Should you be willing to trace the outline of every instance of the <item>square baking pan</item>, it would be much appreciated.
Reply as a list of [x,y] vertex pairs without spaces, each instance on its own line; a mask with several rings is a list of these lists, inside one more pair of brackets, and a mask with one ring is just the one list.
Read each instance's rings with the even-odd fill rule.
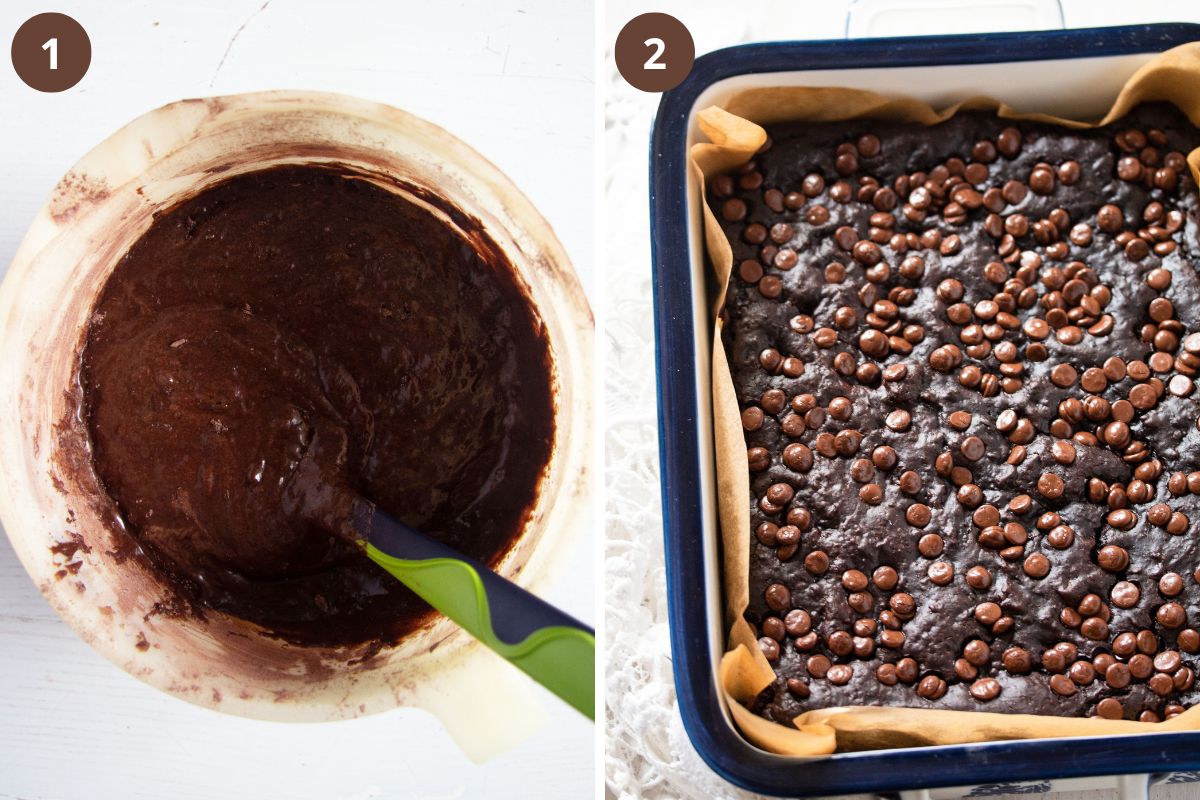
[[[1105,112],[1128,77],[1157,53],[1200,38],[1200,25],[1156,24],[1043,32],[753,44],[728,48],[698,57],[688,78],[661,100],[651,136],[650,187],[662,493],[670,631],[677,696],[684,725],[697,752],[717,774],[746,789],[782,797],[871,792],[937,797],[1106,786],[1119,788],[1123,797],[1144,796],[1151,781],[1200,781],[1200,732],[1014,741],[846,753],[813,760],[773,755],[747,742],[735,728],[716,682],[716,667],[725,645],[715,490],[710,381],[713,285],[704,251],[701,221],[702,193],[686,162],[689,145],[702,140],[695,119],[697,111],[750,87],[800,85],[857,87],[892,95],[912,95],[939,107],[981,93],[1022,109],[1093,119]],[[1083,782],[1088,776],[1126,776]]]

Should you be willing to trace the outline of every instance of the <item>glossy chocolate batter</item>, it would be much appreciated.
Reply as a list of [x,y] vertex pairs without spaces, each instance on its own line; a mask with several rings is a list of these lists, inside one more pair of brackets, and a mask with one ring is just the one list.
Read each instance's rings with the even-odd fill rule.
[[400,519],[487,563],[505,553],[526,521],[553,444],[553,406],[545,332],[503,257],[484,237],[476,247],[423,207],[351,174],[327,167],[280,167],[230,178],[161,215],[119,263],[96,304],[83,353],[81,375],[95,468],[131,535],[195,609],[215,608],[262,625],[287,639],[310,645],[395,640],[424,621],[430,609],[334,532],[354,491]]

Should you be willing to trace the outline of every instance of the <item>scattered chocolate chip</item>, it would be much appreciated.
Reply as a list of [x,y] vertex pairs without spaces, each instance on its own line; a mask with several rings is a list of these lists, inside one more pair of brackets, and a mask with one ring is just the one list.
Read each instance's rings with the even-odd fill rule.
[[936,700],[944,696],[948,688],[946,681],[935,675],[928,675],[921,679],[916,691],[919,697],[929,700]]
[[1050,562],[1043,554],[1036,553],[1028,556],[1025,560],[1023,565],[1023,569],[1026,575],[1036,579],[1041,579],[1046,577],[1050,571]]
[[974,682],[971,686],[969,690],[972,697],[982,702],[987,702],[992,700],[999,696],[1001,692],[1001,684],[995,678],[983,678]]
[[1042,497],[1049,500],[1055,500],[1061,497],[1065,489],[1065,485],[1062,477],[1055,473],[1051,472],[1044,472],[1039,477],[1037,481],[1037,490]]
[[1172,601],[1164,604],[1157,609],[1155,617],[1159,624],[1166,628],[1171,629],[1179,628],[1185,623],[1187,618],[1185,609],[1181,604]]
[[927,570],[927,574],[930,581],[936,585],[943,586],[947,585],[952,581],[954,574],[954,566],[950,562],[942,561],[938,561],[931,564]]
[[791,593],[787,586],[777,583],[768,586],[764,594],[767,606],[774,611],[781,612],[788,610],[791,604]]
[[1056,694],[1067,697],[1074,695],[1078,690],[1076,685],[1066,674],[1056,674],[1051,676],[1049,683],[1051,690]]
[[761,651],[767,660],[771,662],[778,661],[780,654],[780,646],[777,641],[769,637],[763,637],[759,639],[758,643]]

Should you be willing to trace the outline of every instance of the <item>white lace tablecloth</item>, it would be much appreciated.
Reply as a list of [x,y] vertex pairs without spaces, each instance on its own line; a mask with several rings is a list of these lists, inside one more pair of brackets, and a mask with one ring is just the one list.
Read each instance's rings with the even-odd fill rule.
[[[675,700],[667,622],[658,467],[648,208],[649,133],[659,96],[637,92],[622,81],[612,64],[611,44],[623,23],[640,13],[660,10],[682,19],[694,36],[698,54],[742,41],[799,38],[838,38],[843,35],[849,0],[804,3],[803,20],[777,0],[742,0],[730,12],[730,3],[627,0],[608,0],[606,27],[605,198],[607,222],[599,240],[605,243],[601,272],[605,294],[606,532],[605,558],[606,714],[605,774],[608,797],[629,800],[746,800],[754,797],[718,778],[697,756],[684,731]],[[1160,20],[1200,20],[1200,11],[1193,5],[1162,0],[1131,5],[1092,0],[1062,0],[1067,26],[1096,26]],[[1195,800],[1200,794],[1196,784],[1155,787],[1154,800]],[[1115,798],[1115,792],[1045,794],[1054,800]]]

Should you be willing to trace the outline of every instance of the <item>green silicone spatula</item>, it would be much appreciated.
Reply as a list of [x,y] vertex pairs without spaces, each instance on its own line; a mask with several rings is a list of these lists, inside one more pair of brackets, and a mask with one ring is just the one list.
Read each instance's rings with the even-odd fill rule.
[[411,528],[375,508],[369,501],[361,500],[354,506],[353,525],[370,558],[460,627],[594,721],[594,675],[595,637],[592,629],[511,582],[433,538]]

